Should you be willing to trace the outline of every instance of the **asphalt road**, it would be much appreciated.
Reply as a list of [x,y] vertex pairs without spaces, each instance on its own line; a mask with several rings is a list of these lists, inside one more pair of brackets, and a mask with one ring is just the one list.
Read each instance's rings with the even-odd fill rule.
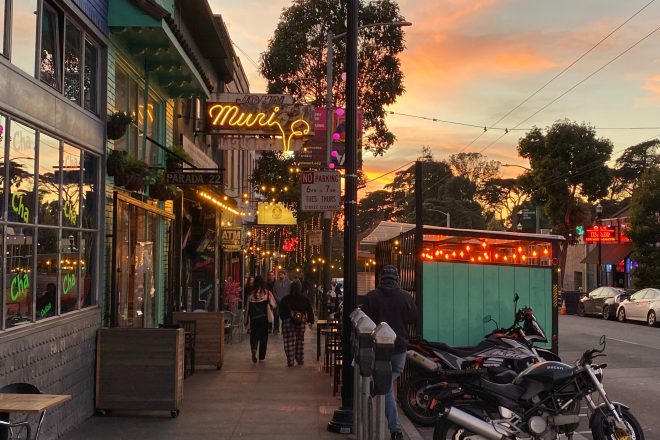
[[[611,399],[628,405],[641,424],[644,431],[646,440],[660,440],[660,328],[651,328],[639,323],[619,323],[615,321],[607,321],[597,318],[571,316],[559,316],[559,341],[560,355],[564,362],[573,365],[585,350],[598,347],[600,336],[604,334],[607,340],[605,353],[608,357],[599,359],[608,364],[604,374],[604,383],[605,389]],[[586,406],[581,412],[583,419],[575,439],[591,439],[588,422]],[[417,428],[423,440],[433,440],[433,428]]]

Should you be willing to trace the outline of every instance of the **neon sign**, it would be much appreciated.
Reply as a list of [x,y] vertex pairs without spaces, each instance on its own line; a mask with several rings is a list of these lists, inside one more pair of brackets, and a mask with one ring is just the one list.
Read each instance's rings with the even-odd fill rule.
[[49,303],[44,306],[44,307],[39,313],[42,318],[46,316],[52,309],[53,308],[52,303]]
[[29,208],[23,204],[23,195],[16,194],[12,194],[12,199],[11,204],[12,210],[17,216],[23,220],[23,222],[28,223],[30,214]]
[[209,102],[207,109],[208,125],[212,134],[227,134],[244,137],[248,135],[262,135],[271,136],[281,143],[282,151],[287,152],[291,150],[293,140],[313,135],[313,109],[309,106],[295,104],[289,95],[239,94],[220,94],[217,102]]
[[595,225],[590,228],[585,229],[584,240],[587,243],[616,243],[619,241],[617,237],[616,231],[613,227]]
[[15,276],[12,280],[10,284],[10,290],[9,294],[11,302],[16,302],[19,298],[26,294],[26,293],[29,288],[30,279],[29,278],[29,274],[23,273]]
[[73,205],[67,200],[64,204],[64,211],[63,213],[65,218],[72,224],[77,224],[77,214],[74,210]]
[[77,282],[77,279],[75,273],[69,273],[65,275],[64,275],[62,280],[63,294],[64,295],[68,295],[70,292],[75,286]]

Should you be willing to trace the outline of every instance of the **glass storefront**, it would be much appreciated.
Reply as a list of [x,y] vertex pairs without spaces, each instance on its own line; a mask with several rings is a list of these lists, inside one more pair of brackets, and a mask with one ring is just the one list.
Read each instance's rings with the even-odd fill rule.
[[1,216],[0,225],[3,253],[0,259],[1,284],[5,291],[2,313],[3,328],[10,328],[96,305],[97,249],[98,221],[99,157],[17,120],[0,115],[0,151],[6,165],[0,168]]

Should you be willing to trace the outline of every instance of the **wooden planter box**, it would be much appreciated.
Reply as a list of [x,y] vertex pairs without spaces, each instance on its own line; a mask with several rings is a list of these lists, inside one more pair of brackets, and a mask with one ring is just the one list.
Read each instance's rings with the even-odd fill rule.
[[96,386],[96,408],[101,413],[113,409],[146,410],[169,410],[174,418],[178,414],[183,395],[184,357],[184,329],[150,329],[104,328],[98,330],[97,337]]
[[195,365],[209,365],[221,370],[224,360],[224,312],[173,312],[173,320],[175,324],[179,321],[196,321],[195,351]]

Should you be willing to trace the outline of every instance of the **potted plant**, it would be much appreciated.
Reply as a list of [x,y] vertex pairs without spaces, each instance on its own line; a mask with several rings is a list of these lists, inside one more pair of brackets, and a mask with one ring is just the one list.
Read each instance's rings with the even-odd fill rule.
[[133,191],[141,191],[145,186],[148,173],[148,165],[143,161],[127,155],[124,165],[125,167],[126,181],[123,186],[127,189]]
[[107,120],[107,133],[108,139],[112,140],[116,140],[121,138],[126,133],[127,125],[133,122],[133,117],[129,114],[121,111],[117,111],[112,113],[108,115]]
[[184,159],[189,162],[193,162],[191,156],[184,150],[182,146],[173,146],[169,147],[169,151],[174,154],[167,154],[166,161],[166,166],[168,170],[177,170],[183,168],[183,161],[180,159]]
[[157,171],[152,177],[152,181],[149,185],[149,193],[152,198],[163,201],[169,200],[173,200],[176,196],[177,188],[175,185],[167,184],[165,182],[165,175],[163,171]]
[[108,155],[106,163],[107,174],[114,178],[115,185],[120,186],[124,186],[126,183],[126,172],[125,165],[127,158],[127,152],[119,150],[112,150]]

